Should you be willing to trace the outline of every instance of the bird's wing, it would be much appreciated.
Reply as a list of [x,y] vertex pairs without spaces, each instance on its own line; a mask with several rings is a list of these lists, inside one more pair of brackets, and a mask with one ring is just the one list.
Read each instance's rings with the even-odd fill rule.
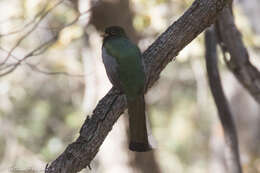
[[134,97],[138,95],[143,92],[144,87],[145,83],[145,75],[142,62],[141,53],[138,47],[129,40],[125,38],[117,38],[115,39],[107,40],[103,45],[103,52],[104,54],[103,59],[107,72],[112,84],[117,87],[127,95]]
[[113,85],[114,86],[120,90],[122,91],[122,89],[119,78],[118,73],[118,62],[117,64],[116,59],[108,54],[105,47],[102,47],[102,59],[105,66],[106,72],[108,77],[110,81]]

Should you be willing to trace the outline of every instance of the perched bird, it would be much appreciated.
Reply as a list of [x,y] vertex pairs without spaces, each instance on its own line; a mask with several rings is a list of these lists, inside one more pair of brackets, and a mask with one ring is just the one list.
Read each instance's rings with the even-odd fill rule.
[[103,62],[105,66],[106,72],[110,81],[113,85],[115,87],[125,94],[127,101],[129,118],[130,136],[130,140],[129,149],[133,151],[142,152],[151,150],[151,146],[149,143],[146,124],[145,109],[144,91],[145,83],[145,78],[144,67],[142,61],[142,56],[139,48],[133,43],[129,40],[123,28],[116,26],[112,26],[105,29],[102,48],[102,56]]

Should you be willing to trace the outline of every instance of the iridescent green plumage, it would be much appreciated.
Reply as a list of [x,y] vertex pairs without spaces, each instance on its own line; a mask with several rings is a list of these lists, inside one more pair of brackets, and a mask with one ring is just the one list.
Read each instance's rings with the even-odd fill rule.
[[132,43],[126,38],[122,37],[117,37],[119,38],[108,38],[104,44],[104,46],[107,52],[110,56],[114,57],[118,65],[117,68],[119,78],[123,92],[130,98],[135,97],[143,92],[143,88],[145,84],[145,75],[143,69],[141,55],[140,51],[137,46]]
[[102,56],[105,67],[109,78],[111,82],[114,86],[120,90],[125,94],[127,99],[130,124],[130,149],[136,151],[146,151],[151,149],[149,143],[147,134],[145,114],[144,90],[145,82],[145,76],[141,53],[138,47],[129,40],[126,35],[123,29],[116,26],[107,28],[105,32],[106,35],[103,42],[102,51]]

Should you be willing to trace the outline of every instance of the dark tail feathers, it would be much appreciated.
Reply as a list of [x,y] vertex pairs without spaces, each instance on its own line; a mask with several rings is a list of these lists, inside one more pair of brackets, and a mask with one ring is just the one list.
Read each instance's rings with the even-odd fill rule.
[[130,142],[129,149],[133,151],[142,152],[148,151],[152,149],[152,148],[149,143],[146,124],[145,106],[144,95],[141,95],[134,99],[127,99],[128,107],[129,118],[130,136]]

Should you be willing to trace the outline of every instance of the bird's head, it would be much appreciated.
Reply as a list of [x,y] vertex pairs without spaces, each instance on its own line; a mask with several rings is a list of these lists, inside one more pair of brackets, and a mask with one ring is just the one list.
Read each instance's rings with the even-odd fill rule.
[[104,38],[109,37],[126,37],[126,34],[123,28],[118,26],[109,26],[111,27],[107,27],[105,30],[105,32],[103,36]]

